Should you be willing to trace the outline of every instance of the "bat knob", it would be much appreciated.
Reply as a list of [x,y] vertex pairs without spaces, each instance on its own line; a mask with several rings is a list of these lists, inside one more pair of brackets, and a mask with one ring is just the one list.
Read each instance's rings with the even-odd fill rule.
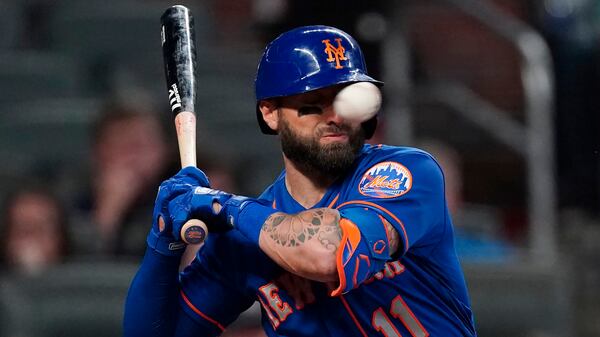
[[188,244],[199,244],[203,242],[206,238],[208,231],[207,227],[203,221],[196,219],[190,219],[182,226],[181,231],[181,236],[184,242]]

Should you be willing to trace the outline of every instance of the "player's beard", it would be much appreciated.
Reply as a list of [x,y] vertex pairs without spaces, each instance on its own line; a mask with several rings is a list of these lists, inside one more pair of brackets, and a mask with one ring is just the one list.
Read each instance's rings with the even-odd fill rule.
[[[291,127],[286,118],[281,118],[280,124],[279,134],[281,138],[282,150],[286,157],[293,162],[296,167],[304,173],[308,175],[329,180],[338,178],[342,175],[351,167],[365,142],[364,130],[360,127],[353,129],[347,125],[331,125],[319,130],[315,136],[311,137],[304,137],[297,134]],[[342,143],[320,144],[319,140],[324,132],[339,132],[341,131],[348,135],[348,142]]]

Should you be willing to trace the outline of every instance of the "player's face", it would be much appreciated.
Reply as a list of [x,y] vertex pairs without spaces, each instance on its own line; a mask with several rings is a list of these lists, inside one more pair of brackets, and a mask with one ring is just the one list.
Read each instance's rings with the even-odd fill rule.
[[315,171],[321,174],[335,177],[341,174],[351,166],[364,143],[364,133],[360,123],[348,123],[335,114],[332,103],[335,96],[343,86],[335,86],[303,94],[283,98],[279,100],[279,133],[282,143],[282,149],[287,158],[291,160],[297,165],[309,170]]

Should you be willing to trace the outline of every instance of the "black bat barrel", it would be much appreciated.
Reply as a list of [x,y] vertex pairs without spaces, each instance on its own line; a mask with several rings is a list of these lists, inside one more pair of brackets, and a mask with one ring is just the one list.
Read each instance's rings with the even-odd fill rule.
[[196,93],[195,91],[196,85],[195,80],[196,58],[194,24],[194,20],[189,9],[184,6],[176,5],[167,9],[161,17],[161,30],[162,46],[166,79],[171,109],[174,115],[184,111],[195,112],[194,106]]

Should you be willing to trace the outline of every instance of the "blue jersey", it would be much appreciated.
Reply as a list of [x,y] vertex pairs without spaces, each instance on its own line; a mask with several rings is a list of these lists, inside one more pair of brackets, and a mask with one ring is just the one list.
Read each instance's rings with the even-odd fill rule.
[[[385,265],[384,269],[347,293],[332,297],[323,286],[315,282],[316,301],[301,308],[296,307],[293,298],[274,282],[284,271],[264,254],[255,244],[248,241],[237,231],[211,234],[195,260],[181,275],[181,301],[184,311],[205,328],[206,333],[198,332],[199,336],[219,333],[258,299],[262,308],[262,325],[269,336],[476,336],[472,313],[464,279],[454,247],[453,228],[445,201],[443,175],[439,166],[428,153],[412,148],[365,145],[350,172],[331,186],[315,208],[324,207],[334,208],[367,205],[394,226],[400,237],[399,249]],[[288,213],[297,213],[306,210],[290,196],[285,185],[285,172],[260,196],[279,210]]]

